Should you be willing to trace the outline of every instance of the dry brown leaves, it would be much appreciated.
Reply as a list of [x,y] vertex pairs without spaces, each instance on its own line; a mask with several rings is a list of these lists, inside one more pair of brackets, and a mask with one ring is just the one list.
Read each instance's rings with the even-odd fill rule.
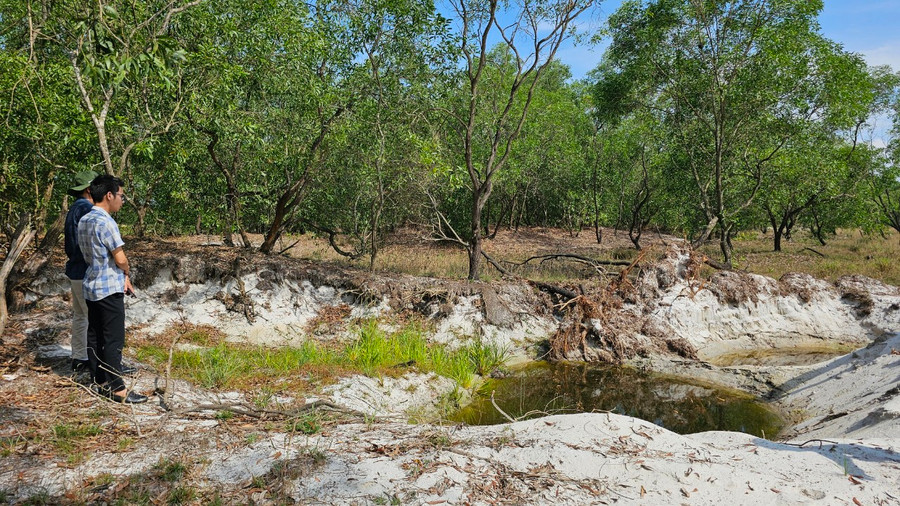
[[317,315],[308,322],[305,329],[307,333],[319,335],[325,334],[328,335],[336,333],[343,329],[352,312],[352,308],[346,304],[342,304],[335,306],[323,306],[319,311]]

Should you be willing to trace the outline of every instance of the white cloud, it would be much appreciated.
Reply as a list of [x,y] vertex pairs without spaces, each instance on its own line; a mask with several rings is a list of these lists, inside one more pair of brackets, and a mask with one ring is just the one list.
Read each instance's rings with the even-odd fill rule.
[[895,71],[900,70],[900,41],[893,41],[873,49],[865,49],[859,51],[865,58],[869,65],[889,65]]

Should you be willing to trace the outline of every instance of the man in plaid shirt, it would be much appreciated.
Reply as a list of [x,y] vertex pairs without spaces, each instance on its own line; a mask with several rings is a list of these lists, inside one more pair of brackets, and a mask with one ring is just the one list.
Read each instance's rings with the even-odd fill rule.
[[122,376],[122,350],[125,339],[125,319],[124,296],[134,294],[130,278],[130,267],[123,249],[124,242],[121,237],[117,224],[110,214],[119,211],[124,204],[125,196],[122,191],[123,181],[110,175],[100,175],[91,182],[90,192],[94,202],[93,208],[79,220],[77,232],[78,245],[88,266],[83,283],[83,292],[88,308],[88,356],[93,379],[99,386],[100,392],[117,402],[128,403],[143,403],[148,397],[126,389]]

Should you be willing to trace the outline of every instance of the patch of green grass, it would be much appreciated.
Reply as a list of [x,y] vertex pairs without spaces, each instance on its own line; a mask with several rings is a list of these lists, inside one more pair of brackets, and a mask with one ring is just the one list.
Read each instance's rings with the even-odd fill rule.
[[288,422],[287,429],[290,432],[298,432],[309,435],[317,433],[321,430],[321,418],[319,414],[315,412],[308,413],[293,419]]
[[82,450],[82,444],[85,439],[101,434],[102,430],[97,424],[64,424],[54,425],[51,429],[51,434],[50,441],[57,450],[64,454],[68,465],[73,466],[82,462],[86,457],[86,452]]
[[165,459],[163,459],[152,467],[158,474],[161,479],[167,482],[172,482],[180,480],[187,471],[187,466],[182,462]]
[[229,410],[225,409],[225,410],[218,411],[214,417],[218,420],[226,421],[231,419],[235,416],[233,412]]
[[135,439],[131,437],[126,436],[119,439],[116,444],[116,451],[123,452],[129,450],[135,443]]
[[195,499],[197,495],[196,490],[190,487],[184,486],[177,486],[170,491],[166,500],[166,503],[172,505],[179,505],[189,503]]
[[509,353],[509,349],[488,343],[480,339],[476,339],[469,343],[463,348],[463,352],[468,356],[477,374],[484,376],[488,375],[493,369],[503,364],[507,360]]
[[250,479],[250,484],[251,488],[260,489],[264,489],[267,487],[266,476],[264,475],[259,475],[257,476],[253,476],[251,480]]
[[443,348],[437,348],[432,350],[429,358],[432,370],[438,374],[455,380],[458,384],[464,388],[469,388],[474,384],[475,372],[468,357],[458,350],[454,351],[450,351]]
[[0,457],[7,457],[15,453],[19,445],[27,441],[21,437],[17,435],[12,437],[0,437]]
[[257,394],[254,399],[254,404],[257,409],[264,409],[270,406],[274,400],[275,394],[270,387],[264,386]]
[[111,485],[115,480],[115,476],[110,473],[101,473],[94,478],[93,483],[93,487],[105,487]]
[[74,439],[78,439],[101,434],[102,432],[101,428],[97,425],[93,424],[59,424],[52,427],[53,436],[55,441],[64,441]]
[[327,460],[327,456],[325,452],[317,447],[308,447],[304,449],[303,454],[310,462],[312,464],[317,467],[323,465]]
[[[451,349],[444,346],[429,344],[425,328],[414,323],[392,333],[384,331],[376,321],[366,321],[356,329],[357,338],[345,345],[343,349],[330,349],[313,341],[308,341],[296,348],[285,347],[276,349],[221,343],[210,348],[174,351],[172,366],[174,375],[194,381],[208,388],[236,388],[249,383],[267,383],[287,377],[298,377],[313,370],[318,374],[332,374],[336,371],[359,372],[372,376],[397,374],[397,365],[412,366],[423,372],[433,372],[452,379],[465,388],[471,387],[477,375],[485,375],[506,360],[508,351],[481,340],[474,340],[461,348]],[[168,359],[168,352],[160,347],[148,344],[140,347],[139,356],[163,366]],[[259,408],[268,406],[276,392],[266,385],[263,391],[266,395],[256,397],[255,402]]]

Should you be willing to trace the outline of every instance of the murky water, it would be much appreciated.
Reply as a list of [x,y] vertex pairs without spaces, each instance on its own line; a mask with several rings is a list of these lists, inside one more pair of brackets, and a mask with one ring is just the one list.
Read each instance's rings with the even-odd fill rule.
[[488,381],[472,403],[455,414],[455,420],[477,425],[500,424],[507,421],[491,404],[490,395],[493,390],[496,403],[513,418],[532,418],[554,414],[600,411],[609,411],[643,419],[682,434],[714,430],[738,431],[764,437],[775,437],[784,424],[781,418],[764,404],[737,392],[691,384],[685,379],[640,372],[632,369],[581,364],[552,364],[541,362],[517,371],[508,378]]

